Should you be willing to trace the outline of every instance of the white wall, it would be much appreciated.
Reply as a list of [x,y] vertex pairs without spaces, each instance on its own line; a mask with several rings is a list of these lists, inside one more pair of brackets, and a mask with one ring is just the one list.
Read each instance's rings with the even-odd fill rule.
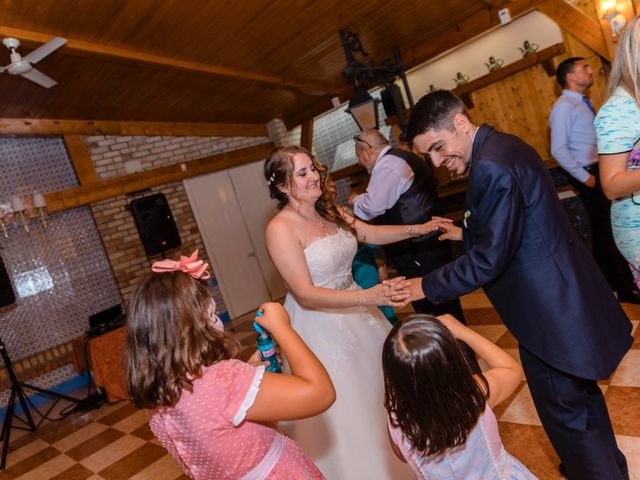
[[430,84],[434,85],[439,88],[452,89],[456,86],[453,79],[458,71],[469,76],[471,80],[487,74],[488,70],[485,64],[490,56],[503,59],[505,66],[523,57],[518,47],[522,47],[524,40],[537,44],[541,50],[554,44],[563,42],[561,31],[557,24],[540,12],[535,11],[470,42],[435,60],[411,70],[407,75],[414,102],[426,94]]

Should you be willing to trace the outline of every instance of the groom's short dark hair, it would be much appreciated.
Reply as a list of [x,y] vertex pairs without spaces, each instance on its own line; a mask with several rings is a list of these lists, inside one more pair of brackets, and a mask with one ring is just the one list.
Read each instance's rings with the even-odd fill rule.
[[460,98],[452,92],[448,90],[437,90],[426,95],[419,100],[412,110],[409,120],[407,130],[407,142],[411,145],[415,137],[424,133],[430,130],[438,131],[444,129],[453,130],[453,117],[459,113],[469,117],[468,113],[464,104]]

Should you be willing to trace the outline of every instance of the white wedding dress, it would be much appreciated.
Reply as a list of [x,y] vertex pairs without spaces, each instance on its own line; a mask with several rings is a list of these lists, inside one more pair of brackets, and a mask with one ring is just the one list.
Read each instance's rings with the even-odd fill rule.
[[[386,430],[386,412],[383,405],[383,379],[381,363],[382,346],[391,325],[375,307],[357,307],[313,310],[303,308],[290,292],[284,304],[294,328],[320,360],[328,371],[336,390],[336,401],[329,410],[319,416],[291,423],[285,427],[288,432],[310,456],[328,480],[399,480],[415,478],[409,467],[398,460],[390,448]],[[351,275],[351,263],[358,247],[355,237],[339,228],[336,234],[326,236],[310,244],[304,251],[308,266],[314,285],[338,290],[359,289]]]

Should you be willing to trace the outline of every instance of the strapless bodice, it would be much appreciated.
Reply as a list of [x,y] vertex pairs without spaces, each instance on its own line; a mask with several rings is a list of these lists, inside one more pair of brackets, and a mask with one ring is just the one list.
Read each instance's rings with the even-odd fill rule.
[[352,269],[352,262],[357,250],[357,241],[352,234],[338,227],[336,234],[323,237],[309,244],[304,250],[307,263],[313,284],[320,287],[331,288],[341,290],[351,288],[354,284],[351,273]]

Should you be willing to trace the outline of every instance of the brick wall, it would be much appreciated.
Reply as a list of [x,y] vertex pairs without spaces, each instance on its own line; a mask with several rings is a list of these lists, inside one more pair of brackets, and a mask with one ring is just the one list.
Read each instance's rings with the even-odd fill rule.
[[[126,301],[134,287],[149,270],[151,261],[160,260],[160,254],[148,259],[128,206],[131,200],[157,193],[163,193],[167,199],[182,241],[182,246],[174,251],[168,252],[168,256],[175,257],[179,254],[187,254],[198,248],[202,258],[208,261],[202,240],[182,182],[176,182],[131,195],[117,197],[91,205],[92,212],[115,276],[122,297]],[[90,136],[85,138],[98,176],[101,180],[126,175],[125,162],[133,160],[140,161],[143,171],[184,161],[242,148],[271,141],[269,137],[144,137]],[[213,282],[219,314],[225,315],[226,309],[214,277]]]

